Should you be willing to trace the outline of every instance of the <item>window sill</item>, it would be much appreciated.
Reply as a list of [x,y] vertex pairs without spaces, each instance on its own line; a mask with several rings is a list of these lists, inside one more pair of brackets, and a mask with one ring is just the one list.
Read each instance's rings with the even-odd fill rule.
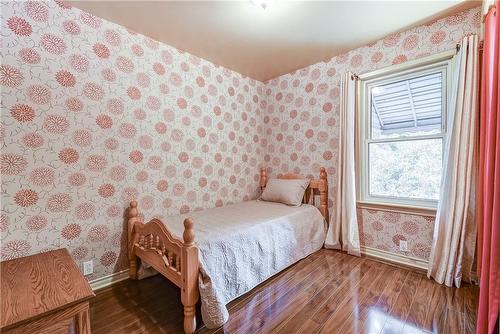
[[362,209],[366,209],[384,211],[401,213],[406,214],[435,217],[437,208],[427,207],[422,207],[403,205],[390,203],[380,203],[357,201],[357,208]]

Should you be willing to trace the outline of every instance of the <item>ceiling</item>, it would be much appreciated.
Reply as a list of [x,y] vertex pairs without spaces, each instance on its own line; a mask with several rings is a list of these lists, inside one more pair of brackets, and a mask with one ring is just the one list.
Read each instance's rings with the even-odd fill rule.
[[375,41],[387,35],[443,16],[479,5],[477,1],[458,0],[432,1],[416,0],[408,1],[298,1],[276,0],[265,10],[248,1],[104,1],[70,1],[74,6],[145,35],[258,80],[264,81],[320,61],[325,61],[334,56]]

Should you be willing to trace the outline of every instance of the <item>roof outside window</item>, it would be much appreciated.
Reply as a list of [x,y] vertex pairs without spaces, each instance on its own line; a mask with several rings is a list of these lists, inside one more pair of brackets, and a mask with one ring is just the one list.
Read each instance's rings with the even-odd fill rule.
[[437,72],[375,87],[372,90],[371,98],[372,100],[372,126],[383,134],[388,134],[402,132],[416,132],[437,129],[441,129],[442,115],[442,72]]

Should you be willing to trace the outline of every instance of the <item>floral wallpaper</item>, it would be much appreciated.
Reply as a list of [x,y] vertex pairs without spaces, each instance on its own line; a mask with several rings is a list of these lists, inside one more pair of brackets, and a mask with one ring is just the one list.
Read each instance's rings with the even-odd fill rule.
[[5,260],[55,248],[66,247],[78,263],[94,258],[95,273],[88,278],[93,279],[124,269],[127,265],[124,243],[124,212],[130,200],[138,198],[140,211],[147,217],[173,215],[257,197],[259,168],[263,160],[261,108],[265,103],[261,96],[263,84],[110,23],[61,2],[17,1],[2,3],[0,84],[2,93],[1,150],[2,198],[0,228],[2,236],[1,259]]
[[[452,49],[467,34],[479,33],[481,16],[478,7],[401,33],[396,33],[374,43],[335,57],[326,62],[317,63],[292,73],[281,76],[268,82],[266,86],[267,106],[264,118],[266,149],[263,161],[277,173],[292,170],[297,173],[307,175],[318,175],[320,166],[328,166],[330,194],[337,193],[333,186],[337,174],[335,169],[338,155],[338,134],[340,82],[341,75],[349,70],[359,74]],[[358,219],[361,245],[427,260],[430,253],[434,218],[363,209],[359,211]],[[409,252],[400,253],[399,248],[399,240],[407,240]],[[331,207],[335,198],[330,195],[329,199]]]
[[[328,168],[331,186],[336,177],[335,162],[337,158],[339,85],[340,75],[349,69],[360,73],[449,49],[467,33],[478,33],[480,21],[479,9],[474,9],[401,33],[389,36],[378,42],[265,83],[258,82],[79,10],[61,1],[13,1],[1,3],[1,63],[0,67],[1,109],[1,153],[2,197],[0,223],[2,260],[62,247],[67,247],[77,263],[93,259],[95,273],[88,278],[93,279],[127,268],[124,240],[124,212],[130,200],[137,199],[143,215],[162,217],[254,198],[258,195],[259,166],[267,165],[275,173],[288,171],[317,176],[321,165]],[[397,253],[399,240],[407,239],[411,257],[428,258],[433,226],[433,218],[367,210],[360,210],[360,229],[362,244]],[[330,206],[336,199],[330,196]]]

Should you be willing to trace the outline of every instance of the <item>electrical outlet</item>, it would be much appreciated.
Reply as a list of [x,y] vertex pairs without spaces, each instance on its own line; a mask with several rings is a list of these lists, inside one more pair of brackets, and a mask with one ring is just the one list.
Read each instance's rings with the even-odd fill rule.
[[91,260],[92,261],[87,261],[83,263],[83,273],[84,275],[88,275],[93,273],[93,261]]
[[406,252],[407,250],[408,252],[408,247],[407,242],[406,240],[400,240],[399,243],[400,251]]

